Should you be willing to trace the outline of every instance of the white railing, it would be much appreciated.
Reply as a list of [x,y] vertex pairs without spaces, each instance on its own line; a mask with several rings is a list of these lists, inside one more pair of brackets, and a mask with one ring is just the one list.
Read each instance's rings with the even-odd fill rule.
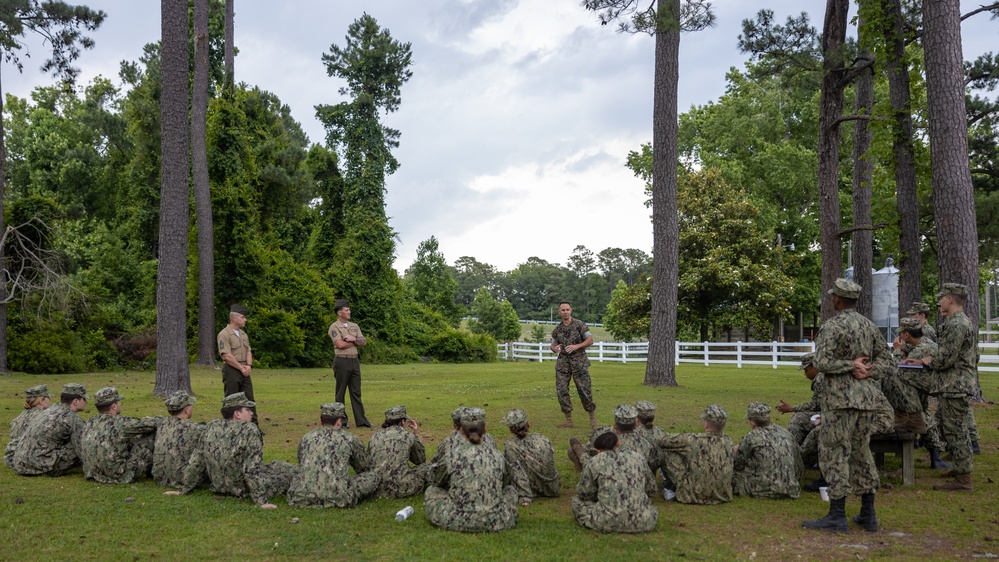
[[[814,351],[814,342],[791,343],[785,342],[675,342],[675,364],[688,363],[702,364],[706,366],[722,364],[735,365],[740,368],[744,365],[768,365],[775,369],[779,366],[798,366],[802,355]],[[646,362],[648,352],[648,342],[602,342],[596,342],[585,351],[591,360],[601,362]],[[550,349],[550,343],[509,342],[498,344],[498,357],[504,360],[554,361],[558,358]],[[999,342],[993,343],[979,343],[980,362],[978,368],[979,372],[999,372]]]

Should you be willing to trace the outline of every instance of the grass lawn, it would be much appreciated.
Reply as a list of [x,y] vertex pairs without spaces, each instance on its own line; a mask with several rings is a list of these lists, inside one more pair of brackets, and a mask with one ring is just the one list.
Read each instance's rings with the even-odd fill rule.
[[[429,457],[451,429],[450,410],[462,405],[478,405],[488,410],[487,427],[500,442],[509,434],[499,420],[509,408],[525,408],[534,429],[551,437],[564,484],[561,498],[536,500],[532,506],[521,509],[517,528],[497,534],[464,534],[439,530],[427,523],[421,495],[404,500],[376,499],[351,510],[294,509],[275,497],[279,510],[259,510],[248,500],[215,496],[203,489],[182,497],[165,496],[152,480],[122,487],[86,482],[78,469],[62,478],[21,477],[0,465],[0,560],[81,559],[142,560],[216,559],[473,560],[725,560],[956,559],[999,553],[999,445],[999,413],[993,404],[975,406],[983,453],[975,458],[974,493],[933,492],[936,471],[929,470],[925,451],[917,450],[917,485],[902,488],[900,465],[889,456],[876,506],[882,531],[869,534],[852,525],[848,536],[801,530],[800,521],[824,515],[829,507],[814,494],[803,493],[801,500],[781,501],[739,498],[721,506],[685,506],[655,498],[660,515],[656,530],[646,535],[601,535],[576,526],[569,507],[578,477],[565,455],[569,436],[587,437],[587,428],[555,429],[562,418],[555,399],[553,365],[523,362],[477,365],[362,366],[366,411],[374,424],[386,408],[403,403],[419,422]],[[658,405],[658,423],[670,431],[699,430],[699,415],[706,403],[719,403],[730,413],[728,432],[737,441],[749,430],[744,419],[746,405],[753,400],[803,402],[810,396],[806,379],[794,368],[679,366],[679,388],[643,387],[644,365],[593,364],[591,368],[599,421],[610,424],[615,405],[647,398]],[[333,378],[330,370],[258,370],[253,375],[267,458],[294,462],[299,437],[318,425],[318,405],[333,400]],[[64,382],[85,382],[91,395],[101,386],[116,385],[125,397],[124,414],[137,416],[165,414],[161,401],[152,395],[153,372],[115,372],[67,376],[0,376],[0,445],[6,444],[9,421],[21,411],[23,389],[45,382],[57,394]],[[201,401],[194,407],[196,421],[218,418],[222,389],[220,371],[193,367],[193,386]],[[985,397],[999,397],[999,374],[982,373]],[[394,522],[394,513],[406,505],[413,505],[417,513],[406,522]],[[847,500],[848,517],[859,512],[859,498]],[[355,431],[366,442],[374,430]],[[586,419],[574,395],[581,422]]]

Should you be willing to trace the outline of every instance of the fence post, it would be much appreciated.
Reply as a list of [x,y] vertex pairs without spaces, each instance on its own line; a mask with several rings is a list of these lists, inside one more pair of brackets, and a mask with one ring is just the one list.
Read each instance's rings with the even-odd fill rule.
[[598,361],[602,363],[604,358],[603,353],[604,351],[603,346],[604,342],[600,341],[599,343],[598,341]]
[[628,361],[628,357],[627,357],[629,349],[629,342],[620,342],[620,346],[621,352],[622,362],[626,364]]
[[709,347],[709,342],[704,340],[703,345],[703,350],[704,366],[710,366]]
[[[677,367],[680,363],[680,343],[679,341],[675,341],[675,352],[674,356],[675,360],[675,364]],[[648,361],[648,355],[646,360]]]
[[772,368],[775,369],[777,368],[778,356],[778,344],[775,340],[771,342],[772,360]]
[[538,346],[538,359],[539,363],[543,363],[544,351],[544,345],[541,341],[537,344]]
[[743,341],[739,340],[736,347],[737,357],[737,368],[741,369],[743,367],[742,360],[743,362],[742,351],[743,353],[742,347]]

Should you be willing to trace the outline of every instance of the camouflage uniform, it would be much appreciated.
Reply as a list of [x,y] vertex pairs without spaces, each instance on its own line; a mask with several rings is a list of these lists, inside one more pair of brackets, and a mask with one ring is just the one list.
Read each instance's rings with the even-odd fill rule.
[[648,468],[646,459],[636,452],[616,449],[599,453],[584,466],[572,502],[572,509],[577,523],[584,527],[604,533],[639,533],[652,531],[656,526],[658,514],[650,499],[650,495],[655,493],[656,486],[653,474]]
[[[187,419],[171,416],[164,419],[157,430],[154,448],[152,474],[158,485],[169,487],[182,487],[184,471],[200,439],[205,427],[205,423],[197,423]],[[165,400],[169,412],[182,411],[186,406],[195,404],[196,399],[183,391],[178,391]]]
[[655,476],[661,469],[665,475],[665,459],[663,453],[660,449],[659,444],[663,438],[668,435],[664,429],[655,425],[647,426],[642,422],[642,418],[654,418],[656,409],[654,404],[648,401],[638,401],[635,405],[639,415],[634,433],[644,436],[650,444],[649,457],[649,464]]
[[[622,404],[615,409],[614,416],[616,422],[614,426],[602,426],[592,432],[585,448],[588,455],[580,459],[584,465],[588,460],[599,453],[594,445],[596,438],[608,432],[614,432],[619,437],[619,450],[634,451],[645,459],[650,471],[656,470],[661,463],[658,447],[649,441],[647,434],[638,430],[640,425],[637,421],[637,409],[629,404]],[[618,424],[635,424],[635,430],[629,431],[622,431],[618,428]]]
[[[106,484],[129,484],[148,474],[151,467],[156,428],[160,420],[154,417],[136,418],[99,412],[85,423],[81,437],[80,454],[85,478]],[[114,387],[106,387],[95,392],[95,405],[101,407],[125,400]]]
[[[459,431],[455,430],[442,440],[429,464],[428,471],[432,471],[432,466],[443,464],[448,452],[454,447],[458,445],[467,443],[466,439]],[[499,450],[494,439],[490,434],[486,433],[482,438],[482,444]],[[462,407],[455,410],[452,414],[452,418],[455,422],[459,422],[461,414],[469,408]]]
[[944,439],[949,445],[954,457],[953,470],[955,474],[970,474],[973,468],[969,420],[971,416],[970,397],[974,389],[977,366],[977,333],[964,311],[959,310],[941,319],[938,344],[939,352],[928,366],[936,371],[937,383],[933,393],[938,398],[938,409],[942,418],[941,431]]
[[[716,504],[732,500],[732,483],[734,452],[734,442],[727,434],[710,432],[697,434],[689,433],[669,435],[660,442],[660,446],[664,452],[667,468],[666,477],[675,485],[676,499],[679,503],[695,504]],[[709,405],[701,419],[707,419],[716,423],[723,422],[727,417],[723,409],[715,405]]]
[[[288,462],[276,461],[263,464],[261,432],[254,423],[220,419],[208,423],[184,473],[184,482],[180,489],[182,493],[188,493],[196,487],[207,477],[212,493],[242,497],[250,497],[255,504],[262,505],[272,496],[286,493],[289,485],[298,468]],[[223,406],[240,405],[233,397],[240,397],[242,403],[254,404],[242,392],[226,397]]]
[[[326,426],[307,433],[301,440],[298,451],[300,469],[291,482],[287,492],[288,505],[299,507],[330,507],[347,508],[356,506],[360,501],[372,495],[378,487],[380,476],[372,470],[371,460],[361,441],[354,435],[342,429]],[[334,403],[322,407],[332,406],[338,407],[342,417],[344,413],[344,404]],[[349,477],[349,467],[354,467],[357,476]]]
[[[590,364],[585,348],[572,353],[560,352],[556,361],[556,390],[561,411],[566,414],[570,413],[573,409],[569,392],[569,386],[570,378],[574,381],[579,398],[586,412],[595,412],[596,406],[592,399],[592,388],[590,376],[587,370]],[[567,325],[560,322],[551,332],[552,344],[560,344],[564,350],[565,346],[581,344],[589,335],[589,331],[585,323],[575,318]]]
[[[391,425],[375,432],[370,439],[367,451],[373,462],[374,470],[382,479],[377,491],[378,496],[392,498],[404,498],[420,493],[424,489],[429,466],[426,462],[425,448],[418,437],[401,425]],[[405,408],[396,406],[386,412],[386,422],[407,418]]]
[[[891,406],[877,387],[876,380],[893,369],[895,365],[883,336],[873,323],[853,309],[847,308],[823,324],[816,337],[815,367],[823,373],[824,381],[819,397],[822,413],[822,430],[819,436],[819,463],[822,474],[829,483],[829,497],[835,500],[846,497],[852,489],[855,494],[875,493],[879,486],[878,474],[869,446],[870,436],[878,425],[878,414]],[[852,375],[854,359],[863,356],[868,357],[872,364],[869,378],[857,379]],[[859,295],[860,286],[848,281]]]
[[[799,481],[803,474],[803,466],[798,447],[790,433],[784,428],[771,422],[764,426],[752,429],[742,440],[734,457],[733,491],[735,495],[778,499],[783,498],[797,499],[801,493]],[[750,419],[769,422],[769,407],[764,418],[759,412],[750,412]]]
[[[13,459],[18,443],[32,420],[45,410],[34,405],[34,407],[27,408],[11,421],[10,439],[4,450],[4,464],[12,468],[13,466]],[[35,398],[39,399],[52,396],[48,393],[45,385],[39,385],[28,389],[25,393],[26,405],[28,400]]]
[[[516,525],[518,514],[516,504],[518,495],[516,489],[511,485],[512,476],[500,451],[483,443],[475,444],[467,442],[449,449],[442,463],[433,466],[430,483],[425,493],[425,509],[428,520],[436,526],[449,530],[469,532],[496,531],[512,528]],[[473,408],[462,417],[462,424],[467,425],[484,422],[485,414],[481,409]]]
[[[25,431],[15,451],[12,463],[14,471],[22,475],[41,475],[58,476],[79,464],[80,439],[84,424],[77,412],[72,411],[68,405],[60,403],[52,406],[34,418]],[[76,384],[66,384],[63,391],[87,398],[85,386]],[[71,387],[76,390],[70,391]]]
[[[547,437],[537,433],[528,433],[522,438],[517,436],[504,440],[504,458],[512,474],[513,482],[517,490],[520,503],[530,503],[533,497],[556,497],[560,496],[561,479],[554,462],[554,449]],[[527,423],[527,417],[523,410],[512,410],[502,421],[513,430],[522,429]]]

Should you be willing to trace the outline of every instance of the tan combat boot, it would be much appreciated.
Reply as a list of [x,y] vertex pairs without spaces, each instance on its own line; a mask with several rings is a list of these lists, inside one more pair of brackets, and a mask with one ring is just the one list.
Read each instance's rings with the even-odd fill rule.
[[969,473],[955,475],[952,481],[946,483],[933,485],[935,490],[952,491],[973,491],[973,486],[970,472]]
[[591,411],[590,413],[589,411],[589,418],[591,426],[591,429],[595,430],[597,429],[599,425],[597,421],[595,416],[595,412]]
[[574,424],[572,418],[571,413],[566,413],[565,415],[566,421],[562,423],[557,425],[558,428],[573,428]]

